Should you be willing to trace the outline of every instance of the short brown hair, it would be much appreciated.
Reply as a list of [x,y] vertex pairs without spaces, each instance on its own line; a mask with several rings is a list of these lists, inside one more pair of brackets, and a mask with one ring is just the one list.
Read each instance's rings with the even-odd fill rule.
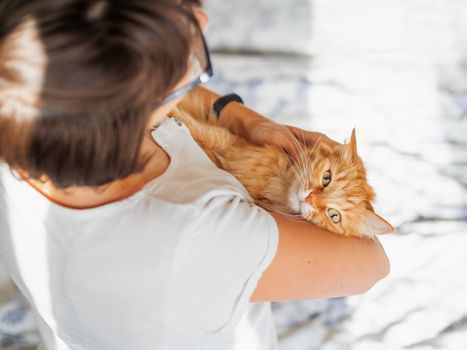
[[193,35],[192,27],[199,29],[191,7],[200,5],[199,0],[42,0],[34,1],[2,0],[0,7],[0,158],[12,167],[17,167],[25,171],[34,179],[46,175],[59,189],[71,186],[98,186],[143,170],[145,163],[140,154],[144,131],[153,105],[167,95],[186,73]]

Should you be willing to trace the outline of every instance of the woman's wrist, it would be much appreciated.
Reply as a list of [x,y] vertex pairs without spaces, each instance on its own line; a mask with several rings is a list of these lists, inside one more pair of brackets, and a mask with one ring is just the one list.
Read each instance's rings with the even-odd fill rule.
[[241,97],[238,95],[234,93],[229,93],[231,94],[224,95],[220,97],[214,102],[212,106],[212,110],[216,118],[219,119],[223,109],[230,103],[235,102],[236,102],[243,105],[244,103]]

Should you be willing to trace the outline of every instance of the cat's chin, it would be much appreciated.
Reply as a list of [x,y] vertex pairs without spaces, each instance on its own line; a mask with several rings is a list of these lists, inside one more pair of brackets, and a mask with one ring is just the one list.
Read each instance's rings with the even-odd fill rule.
[[290,209],[293,214],[301,214],[301,203],[302,201],[300,197],[301,193],[300,192],[300,184],[298,180],[294,179],[291,184],[288,191],[288,202]]
[[313,207],[305,202],[301,201],[303,202],[300,202],[300,214],[304,219],[308,220],[307,218],[311,217],[313,213]]
[[300,214],[301,210],[300,200],[298,195],[297,191],[290,190],[288,197],[288,202],[290,209],[293,214]]
[[307,194],[305,192],[298,189],[298,183],[293,183],[288,195],[288,199],[289,209],[291,213],[295,215],[299,215],[306,220],[312,215],[314,210],[312,206],[304,201]]
[[297,210],[290,208],[290,207],[289,205],[288,212],[289,214],[296,215],[301,215],[301,212],[298,210]]

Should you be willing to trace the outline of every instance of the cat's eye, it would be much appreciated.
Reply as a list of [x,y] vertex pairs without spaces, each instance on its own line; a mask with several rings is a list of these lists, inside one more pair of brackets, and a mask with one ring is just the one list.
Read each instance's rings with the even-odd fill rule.
[[325,171],[323,174],[322,180],[322,184],[324,187],[328,186],[332,179],[331,172],[329,171]]
[[331,208],[328,209],[328,214],[331,220],[332,221],[337,224],[338,223],[341,221],[341,216],[339,212],[335,209]]

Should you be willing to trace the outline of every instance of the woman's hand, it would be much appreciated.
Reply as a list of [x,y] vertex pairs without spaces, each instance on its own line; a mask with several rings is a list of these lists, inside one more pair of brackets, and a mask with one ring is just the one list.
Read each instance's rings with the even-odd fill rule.
[[248,129],[246,137],[249,141],[258,145],[263,145],[268,144],[277,146],[285,150],[293,159],[297,159],[303,147],[313,147],[319,142],[323,142],[331,146],[339,144],[322,133],[306,131],[292,126],[278,124],[269,120],[257,120],[252,123]]

